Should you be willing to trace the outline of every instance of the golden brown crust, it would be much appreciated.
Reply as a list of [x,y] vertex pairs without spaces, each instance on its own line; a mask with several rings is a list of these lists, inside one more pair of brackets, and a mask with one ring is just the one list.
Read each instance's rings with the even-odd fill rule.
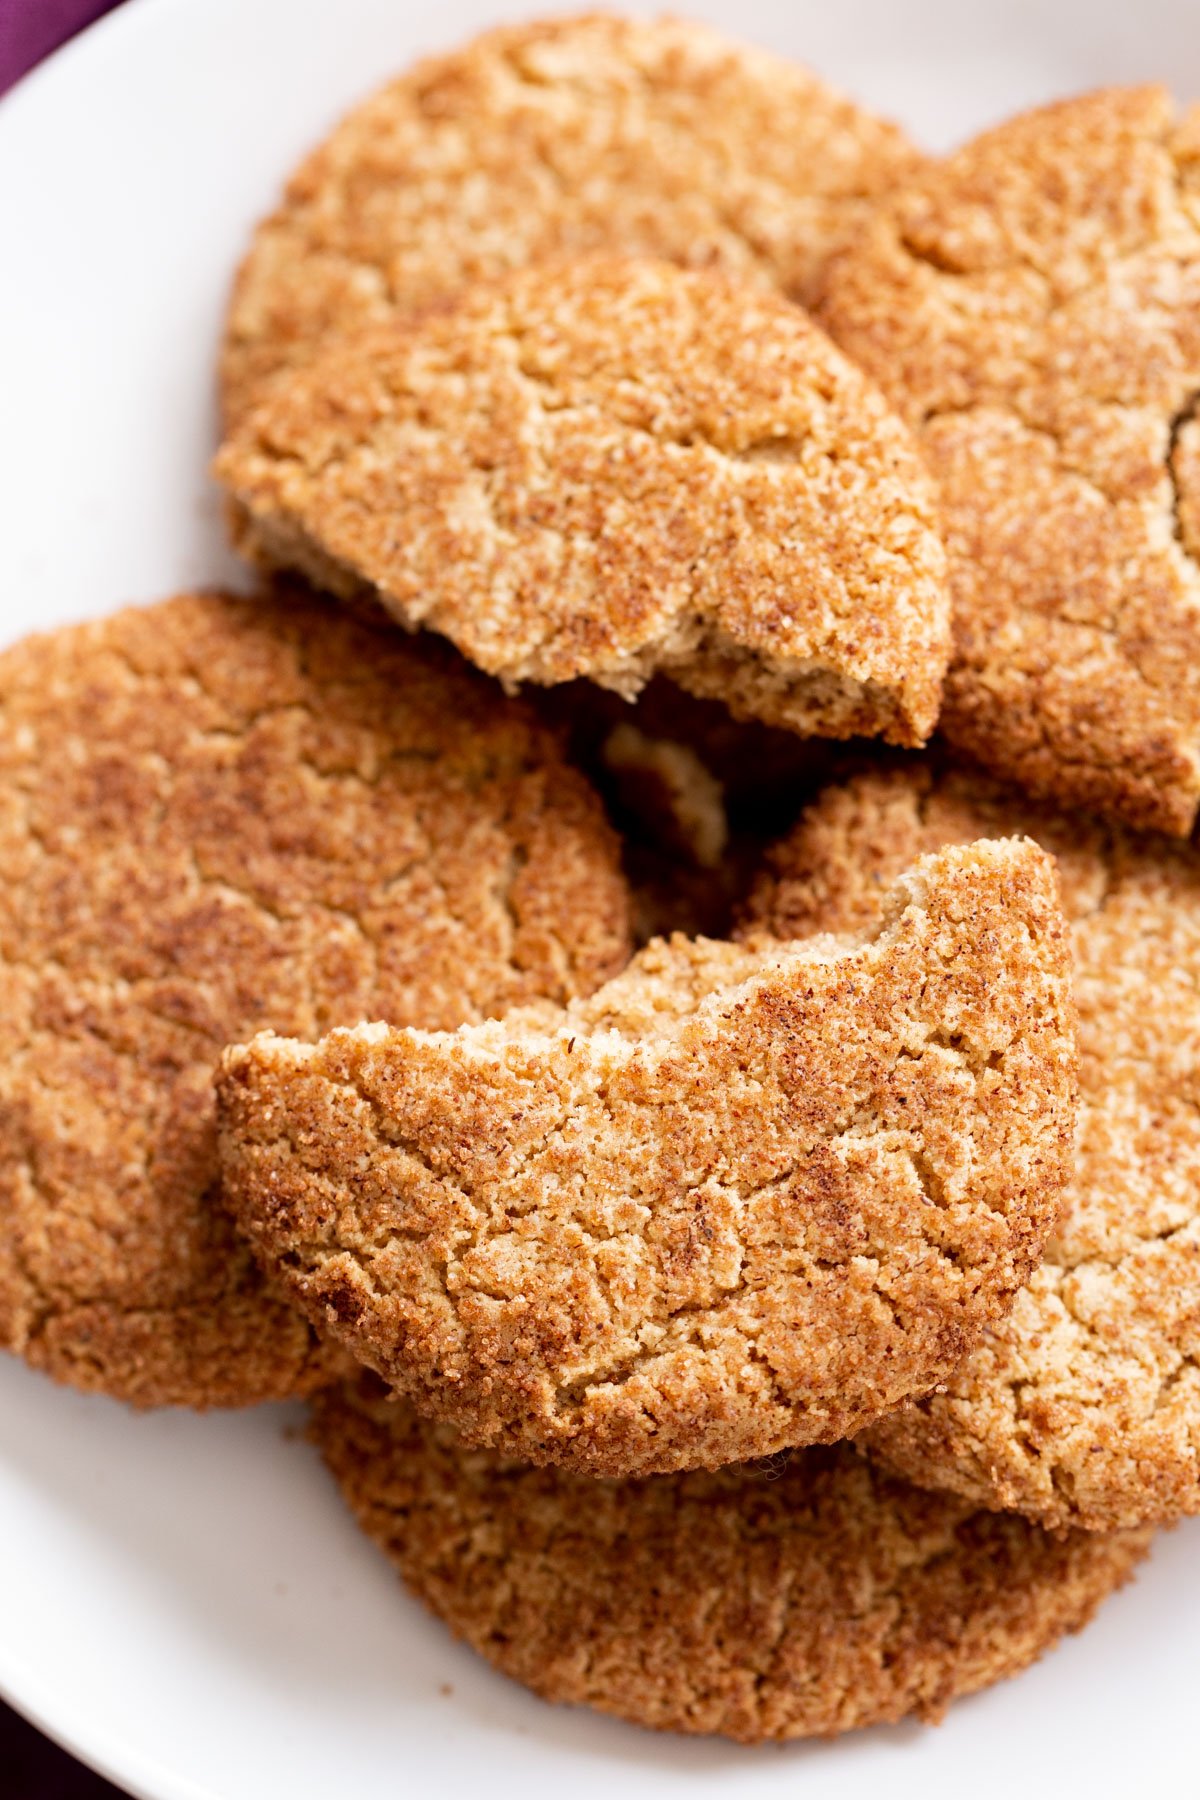
[[0,1342],[60,1379],[142,1404],[232,1405],[309,1389],[330,1372],[307,1323],[265,1287],[219,1200],[211,1069],[224,1043],[269,1022],[307,1036],[380,1012],[446,1027],[530,999],[594,986],[624,960],[625,904],[612,838],[583,782],[557,761],[549,737],[468,671],[295,595],[249,602],[199,595],[28,640],[0,656],[0,995],[7,1037],[0,1075]]
[[911,1716],[936,1721],[952,1700],[1019,1672],[1064,1634],[1082,1628],[1102,1600],[1126,1580],[1148,1547],[1149,1532],[1048,1534],[1014,1515],[991,1514],[886,1477],[845,1446],[797,1453],[783,1465],[613,1483],[524,1466],[461,1447],[448,1429],[421,1422],[405,1402],[383,1398],[366,1378],[317,1399],[313,1434],[360,1525],[391,1559],[414,1594],[489,1662],[551,1701],[585,1704],[652,1728],[723,1735],[745,1742],[824,1736]]
[[584,15],[490,31],[456,52],[422,61],[350,114],[293,175],[280,209],[259,227],[233,294],[221,367],[227,419],[240,417],[265,379],[337,334],[390,317],[410,318],[483,281],[534,262],[612,251],[722,269],[809,301],[830,252],[853,237],[876,195],[920,164],[897,128],[877,120],[794,64],[689,22]]
[[654,942],[592,999],[446,1035],[363,1027],[304,1047],[267,1034],[225,1055],[220,1083],[222,1167],[237,1219],[308,1316],[468,1439],[603,1476],[707,1467],[847,1435],[938,1380],[1006,1309],[1037,1262],[1069,1169],[1075,1057],[1063,927],[1049,861],[1031,844],[979,844],[918,866],[895,890],[887,922],[871,940],[744,948],[710,940]]
[[1007,1320],[996,1327],[938,1394],[884,1422],[867,1438],[871,1449],[904,1474],[992,1506],[1014,1507],[1046,1523],[1108,1529],[1200,1511],[1200,854],[1038,808],[976,773],[923,769],[867,776],[825,794],[775,855],[773,870],[754,896],[747,925],[780,933],[869,927],[896,872],[918,855],[986,833],[1026,831],[1057,857],[1074,942],[1081,1076],[1075,1174],[1044,1261]]
[[907,430],[806,316],[773,293],[661,263],[602,260],[521,271],[409,330],[386,326],[341,341],[252,410],[222,449],[215,466],[240,508],[240,546],[265,565],[296,569],[343,598],[367,589],[404,623],[444,632],[471,661],[507,682],[561,683],[583,674],[631,696],[659,668],[694,693],[721,699],[735,714],[824,735],[882,734],[898,744],[922,743],[934,726],[949,645],[949,600],[931,485]]
[[859,243],[832,269],[820,316],[844,348],[875,376],[916,429],[942,491],[954,589],[956,645],[940,724],[951,741],[1039,796],[1093,806],[1145,827],[1188,833],[1200,799],[1200,574],[1196,561],[1197,461],[1190,428],[1200,381],[1200,111],[1176,122],[1163,89],[1107,90],[1026,115],[982,136],[881,207]]

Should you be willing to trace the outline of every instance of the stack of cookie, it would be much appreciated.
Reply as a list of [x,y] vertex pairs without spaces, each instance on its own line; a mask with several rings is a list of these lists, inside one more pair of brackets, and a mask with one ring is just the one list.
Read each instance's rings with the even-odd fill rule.
[[[1200,114],[1177,120],[1158,89],[1102,92],[1009,122],[939,164],[801,69],[692,25],[590,17],[499,31],[406,73],[352,114],[297,172],[238,274],[221,365],[226,436],[216,462],[235,541],[267,582],[253,599],[200,594],[26,643],[0,657],[4,982],[11,1049],[0,1072],[0,1339],[55,1378],[140,1405],[228,1406],[312,1396],[314,1436],[356,1516],[421,1599],[494,1664],[541,1693],[665,1729],[783,1740],[920,1715],[1026,1666],[1127,1578],[1158,1526],[1200,1510],[1200,857],[1189,845],[1200,785]],[[640,883],[594,781],[653,838],[653,879]]]

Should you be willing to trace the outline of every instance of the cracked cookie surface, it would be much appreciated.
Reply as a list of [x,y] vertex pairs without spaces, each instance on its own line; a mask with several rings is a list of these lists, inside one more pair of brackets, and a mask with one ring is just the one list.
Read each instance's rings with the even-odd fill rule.
[[954,596],[955,648],[940,725],[952,742],[1040,797],[1088,805],[1137,825],[1187,835],[1200,802],[1200,570],[1196,562],[1200,466],[1194,417],[1200,384],[1200,110],[1177,119],[1163,89],[1107,90],[1023,116],[984,135],[883,204],[859,242],[832,270],[819,314],[843,348],[877,379],[915,429],[942,492]]
[[1014,1507],[1052,1526],[1078,1524],[1101,1529],[1200,1512],[1200,856],[1195,851],[1042,809],[974,772],[926,769],[870,775],[826,793],[781,846],[749,909],[748,929],[793,933],[869,928],[896,873],[918,855],[988,834],[1025,831],[1056,856],[1073,938],[1081,1078],[1074,1172],[1044,1262],[1003,1320],[937,1394],[883,1422],[865,1439],[872,1451],[909,1476],[997,1507]]
[[949,592],[931,485],[910,435],[876,392],[800,311],[773,293],[667,265],[613,259],[522,271],[408,330],[386,327],[341,342],[251,412],[220,451],[215,468],[237,503],[240,547],[268,566],[297,569],[328,591],[350,599],[365,591],[402,621],[444,632],[470,660],[506,681],[557,684],[582,675],[633,696],[658,668],[692,693],[719,699],[733,711],[809,735],[882,735],[899,744],[922,743],[934,726],[949,647]]
[[305,360],[320,343],[363,324],[418,315],[482,281],[528,264],[612,250],[725,270],[809,302],[829,254],[856,233],[876,196],[921,162],[898,128],[876,119],[792,62],[734,42],[697,23],[588,16],[520,25],[487,33],[457,52],[424,60],[353,111],[292,176],[281,207],[260,225],[238,277],[227,323],[221,371],[226,418],[236,419],[275,371]]
[[846,1446],[795,1453],[779,1468],[755,1466],[638,1481],[594,1481],[465,1449],[448,1428],[419,1420],[405,1401],[387,1398],[365,1377],[317,1398],[312,1433],[359,1524],[392,1561],[415,1596],[488,1661],[550,1701],[584,1704],[654,1729],[723,1735],[745,1743],[822,1736],[912,1716],[933,1722],[953,1700],[1021,1671],[1065,1633],[1081,1629],[1101,1601],[1127,1579],[1148,1547],[1150,1532],[1049,1534],[1015,1515],[993,1514],[888,1477]]
[[593,998],[446,1034],[364,1027],[306,1046],[268,1035],[226,1052],[219,1081],[222,1166],[230,1205],[261,1256],[308,1315],[432,1415],[448,1418],[468,1439],[603,1476],[722,1464],[851,1433],[947,1374],[1035,1268],[1068,1171],[1076,1062],[1064,932],[1050,860],[1031,843],[981,844],[934,857],[903,877],[873,938],[756,946],[677,938],[653,943]]
[[270,1022],[306,1036],[378,1013],[446,1027],[542,996],[594,987],[625,960],[625,898],[612,838],[585,783],[557,760],[552,740],[469,671],[297,596],[249,601],[190,596],[26,641],[0,655],[0,986],[7,1039],[0,1079],[0,1342],[59,1379],[141,1404],[229,1405],[310,1390],[330,1368],[307,1323],[259,1274],[220,1200],[211,1073],[224,1043]]

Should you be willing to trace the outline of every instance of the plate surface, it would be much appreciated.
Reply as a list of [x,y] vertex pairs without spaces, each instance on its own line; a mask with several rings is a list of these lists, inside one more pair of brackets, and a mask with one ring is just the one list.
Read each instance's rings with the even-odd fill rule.
[[[286,1408],[243,1415],[134,1417],[112,1404],[60,1391],[9,1361],[0,1363],[0,1691],[79,1755],[146,1800],[381,1800],[436,1792],[539,1800],[545,1796],[753,1800],[810,1793],[832,1800],[968,1793],[976,1800],[1086,1792],[1094,1799],[1197,1792],[1192,1722],[1200,1654],[1200,1520],[1163,1537],[1139,1582],[1112,1601],[1092,1628],[1024,1677],[958,1707],[938,1732],[908,1727],[779,1752],[660,1738],[579,1712],[548,1708],[493,1674],[412,1605],[353,1526]],[[205,470],[214,437],[211,367],[226,286],[250,227],[299,153],[354,99],[418,52],[450,44],[515,8],[453,0],[432,9],[409,0],[132,0],[13,91],[0,108],[0,638],[232,576]],[[693,0],[687,9],[808,61],[939,148],[1016,107],[1102,81],[1168,77],[1182,98],[1200,96],[1200,43],[1192,0],[780,0]]]

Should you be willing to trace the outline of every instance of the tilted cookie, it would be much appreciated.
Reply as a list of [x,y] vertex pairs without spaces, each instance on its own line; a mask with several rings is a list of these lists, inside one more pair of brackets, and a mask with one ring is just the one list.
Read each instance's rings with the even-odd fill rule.
[[211,1071],[223,1044],[269,1023],[307,1037],[379,1012],[439,1027],[599,984],[626,956],[625,898],[612,837],[587,786],[558,760],[552,739],[470,672],[294,595],[251,601],[192,596],[37,638],[0,654],[0,1002],[6,1029],[0,1088],[0,1344],[63,1381],[142,1404],[236,1405],[308,1389],[330,1373],[307,1322],[260,1275],[220,1200]]
[[941,724],[947,736],[993,769],[1044,797],[1093,806],[1140,826],[1188,834],[1200,800],[1200,424],[1200,110],[1176,119],[1163,89],[1105,91],[1028,114],[986,134],[883,205],[856,247],[833,270],[820,316],[843,347],[876,377],[914,427],[942,491],[954,589],[956,646]]
[[233,294],[221,365],[227,419],[242,414],[266,378],[309,357],[320,343],[365,323],[420,314],[479,282],[533,262],[610,250],[726,270],[809,302],[829,254],[854,236],[876,196],[921,161],[898,129],[875,118],[790,61],[737,43],[698,23],[588,16],[521,24],[486,33],[458,51],[422,61],[352,112],[291,177],[280,209],[260,225]]
[[523,271],[406,330],[387,326],[344,341],[280,386],[240,424],[215,465],[238,505],[240,546],[266,565],[293,568],[344,599],[367,592],[404,623],[444,632],[471,661],[508,682],[560,683],[584,675],[632,696],[658,668],[692,692],[721,699],[735,712],[812,734],[881,734],[902,745],[923,742],[935,722],[949,645],[949,599],[930,483],[910,436],[875,391],[799,310],[771,292],[662,264],[613,260]]
[[887,1477],[846,1446],[799,1452],[775,1470],[754,1466],[641,1481],[593,1481],[559,1470],[536,1469],[462,1447],[448,1427],[429,1424],[366,1377],[317,1398],[312,1433],[359,1524],[393,1562],[415,1596],[488,1661],[550,1701],[585,1704],[656,1729],[724,1735],[745,1742],[825,1736],[907,1717],[936,1721],[954,1699],[1018,1673],[1068,1632],[1080,1629],[1107,1595],[1123,1584],[1147,1549],[1150,1532],[1049,1534],[1015,1515],[994,1514]]
[[[725,936],[735,900],[745,893],[748,857],[741,844],[731,845],[723,787],[688,741],[651,735],[622,718],[592,750],[613,821],[622,837],[623,863],[630,888],[634,938],[639,947],[653,938],[679,931],[689,936]],[[614,703],[623,712],[632,710],[619,700]]]
[[873,1452],[906,1475],[991,1506],[1016,1508],[1046,1523],[1104,1529],[1200,1512],[1200,853],[1040,809],[974,773],[920,770],[868,776],[825,795],[781,849],[750,910],[750,929],[773,928],[783,937],[820,929],[870,929],[895,875],[916,856],[987,833],[1028,832],[1056,855],[1074,944],[1081,1078],[1074,1174],[1043,1264],[1012,1309],[937,1394],[881,1423],[866,1439]]
[[711,1466],[849,1434],[940,1379],[987,1326],[1001,1317],[1036,1264],[1069,1168],[1075,1065],[1065,939],[1050,862],[1032,843],[982,844],[927,860],[898,883],[873,937],[744,948],[711,940],[654,942],[594,998],[444,1035],[367,1025],[306,1047],[268,1034],[225,1054],[220,1084],[223,1175],[239,1222],[300,1306],[427,1412],[450,1419],[468,1439],[602,1476]]
[[637,945],[679,931],[688,936],[729,937],[731,920],[760,866],[766,846],[788,829],[805,800],[814,798],[845,765],[846,749],[833,739],[801,736],[756,722],[734,719],[719,701],[696,699],[665,677],[656,677],[631,703],[589,681],[526,690],[539,713],[564,730],[571,755],[596,783],[622,840],[623,865],[630,885]]
[[635,808],[668,852],[698,869],[718,871],[729,849],[729,828],[721,785],[691,745],[673,738],[656,738],[624,719],[606,737],[599,752],[603,764],[616,783],[618,795]]

